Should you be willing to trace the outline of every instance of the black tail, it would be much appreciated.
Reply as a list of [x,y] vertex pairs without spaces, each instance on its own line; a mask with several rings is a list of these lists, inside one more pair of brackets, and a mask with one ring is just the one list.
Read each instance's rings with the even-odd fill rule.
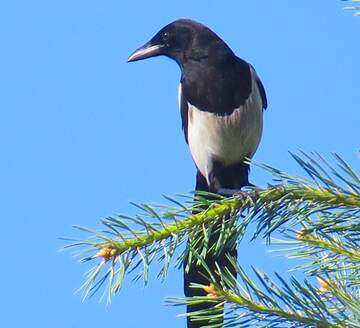
[[[204,277],[208,276],[206,269],[200,265],[193,263],[188,264],[186,258],[184,266],[184,292],[186,297],[202,296],[206,296],[206,292],[200,289],[196,289],[190,288],[190,284],[193,283],[205,285],[209,285],[209,281]],[[242,164],[237,166],[237,171],[232,168],[228,168],[231,170],[225,170],[230,174],[225,174],[222,170],[218,172],[214,172],[214,176],[217,180],[212,181],[217,185],[221,185],[221,187],[233,189],[241,187],[248,184],[248,165]],[[205,258],[205,262],[217,281],[216,273],[216,263],[222,268],[226,267],[230,270],[236,278],[236,273],[229,261],[227,257],[229,256],[237,258],[237,252],[236,245],[234,245],[229,248],[223,249],[218,255],[208,254]],[[198,171],[196,182],[196,190],[199,191],[214,192],[213,187],[209,187],[204,177]],[[224,218],[222,218],[213,226],[213,232],[210,237],[208,247],[209,248],[216,243],[219,238],[220,232],[220,227]],[[187,313],[207,309],[213,307],[215,303],[203,303],[198,305],[192,305],[187,307]],[[188,317],[187,322],[187,328],[199,328],[209,325],[209,320],[196,321],[192,321]],[[211,323],[221,324],[223,321],[222,315],[219,320]],[[188,239],[188,247],[192,243],[192,239]],[[219,313],[223,313],[223,309],[219,308]],[[228,175],[234,174],[232,180]],[[231,180],[238,182],[230,183]]]

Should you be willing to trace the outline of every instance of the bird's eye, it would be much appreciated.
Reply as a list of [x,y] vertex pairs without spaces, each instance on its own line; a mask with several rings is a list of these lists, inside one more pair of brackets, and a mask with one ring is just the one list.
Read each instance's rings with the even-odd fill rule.
[[169,40],[169,36],[170,36],[168,32],[164,32],[162,38],[164,42],[167,42]]

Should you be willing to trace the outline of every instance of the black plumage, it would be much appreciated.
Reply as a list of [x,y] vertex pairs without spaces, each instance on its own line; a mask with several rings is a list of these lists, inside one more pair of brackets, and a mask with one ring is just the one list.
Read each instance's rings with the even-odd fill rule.
[[[249,166],[243,162],[246,157],[251,158],[254,154],[260,141],[262,132],[262,115],[267,106],[267,101],[264,88],[253,67],[244,60],[236,56],[224,41],[207,27],[197,22],[186,19],[180,19],[164,27],[147,43],[136,51],[129,57],[129,61],[134,61],[161,55],[169,57],[177,62],[181,69],[181,79],[179,89],[179,102],[184,133],[197,169],[196,190],[213,192],[218,193],[225,189],[236,190],[249,184],[248,178]],[[207,284],[204,274],[204,269],[191,262],[184,271],[184,288],[186,296],[204,295],[203,291],[189,288],[190,283]],[[215,270],[215,261],[222,266],[230,267],[226,255],[237,256],[235,245],[216,255],[208,255],[205,260],[211,270]],[[214,231],[210,237],[209,247],[220,237],[215,228],[221,224],[221,219],[215,226]],[[188,327],[194,328],[206,325],[207,321],[192,323],[188,320]],[[198,310],[211,306],[211,303],[188,308],[188,312]]]

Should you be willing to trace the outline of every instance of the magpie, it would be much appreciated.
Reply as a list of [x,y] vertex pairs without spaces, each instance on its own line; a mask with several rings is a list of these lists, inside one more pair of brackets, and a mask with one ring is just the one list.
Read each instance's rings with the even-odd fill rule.
[[[252,65],[235,55],[228,45],[214,32],[202,24],[190,19],[179,19],[162,28],[151,40],[131,54],[127,61],[131,62],[162,55],[172,58],[181,68],[181,77],[178,94],[178,98],[184,134],[197,170],[195,190],[228,195],[248,185],[249,165],[243,160],[253,157],[261,139],[263,124],[263,112],[267,107],[267,100],[264,87]],[[207,285],[206,269],[188,258],[184,268],[184,292],[187,297],[206,295],[205,291],[189,287],[193,283]],[[210,271],[215,271],[216,263],[221,267],[226,267],[236,277],[236,273],[229,262],[229,256],[237,257],[236,245],[232,245],[218,253],[206,255],[205,262]],[[203,310],[213,306],[210,302],[187,307],[188,312]],[[205,320],[195,321],[188,320],[188,328],[205,327],[209,322]],[[213,229],[208,242],[210,247],[216,243],[219,238],[219,229]],[[188,244],[195,243],[196,235],[189,239]],[[219,315],[219,323],[223,322],[222,315]],[[219,218],[218,227],[222,224]]]

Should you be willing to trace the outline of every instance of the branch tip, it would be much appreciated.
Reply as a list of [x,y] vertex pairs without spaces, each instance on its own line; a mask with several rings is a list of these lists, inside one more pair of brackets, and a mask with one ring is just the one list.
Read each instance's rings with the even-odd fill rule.
[[106,261],[113,260],[117,257],[118,253],[117,249],[109,246],[107,246],[101,248],[96,255],[97,257],[101,257]]

